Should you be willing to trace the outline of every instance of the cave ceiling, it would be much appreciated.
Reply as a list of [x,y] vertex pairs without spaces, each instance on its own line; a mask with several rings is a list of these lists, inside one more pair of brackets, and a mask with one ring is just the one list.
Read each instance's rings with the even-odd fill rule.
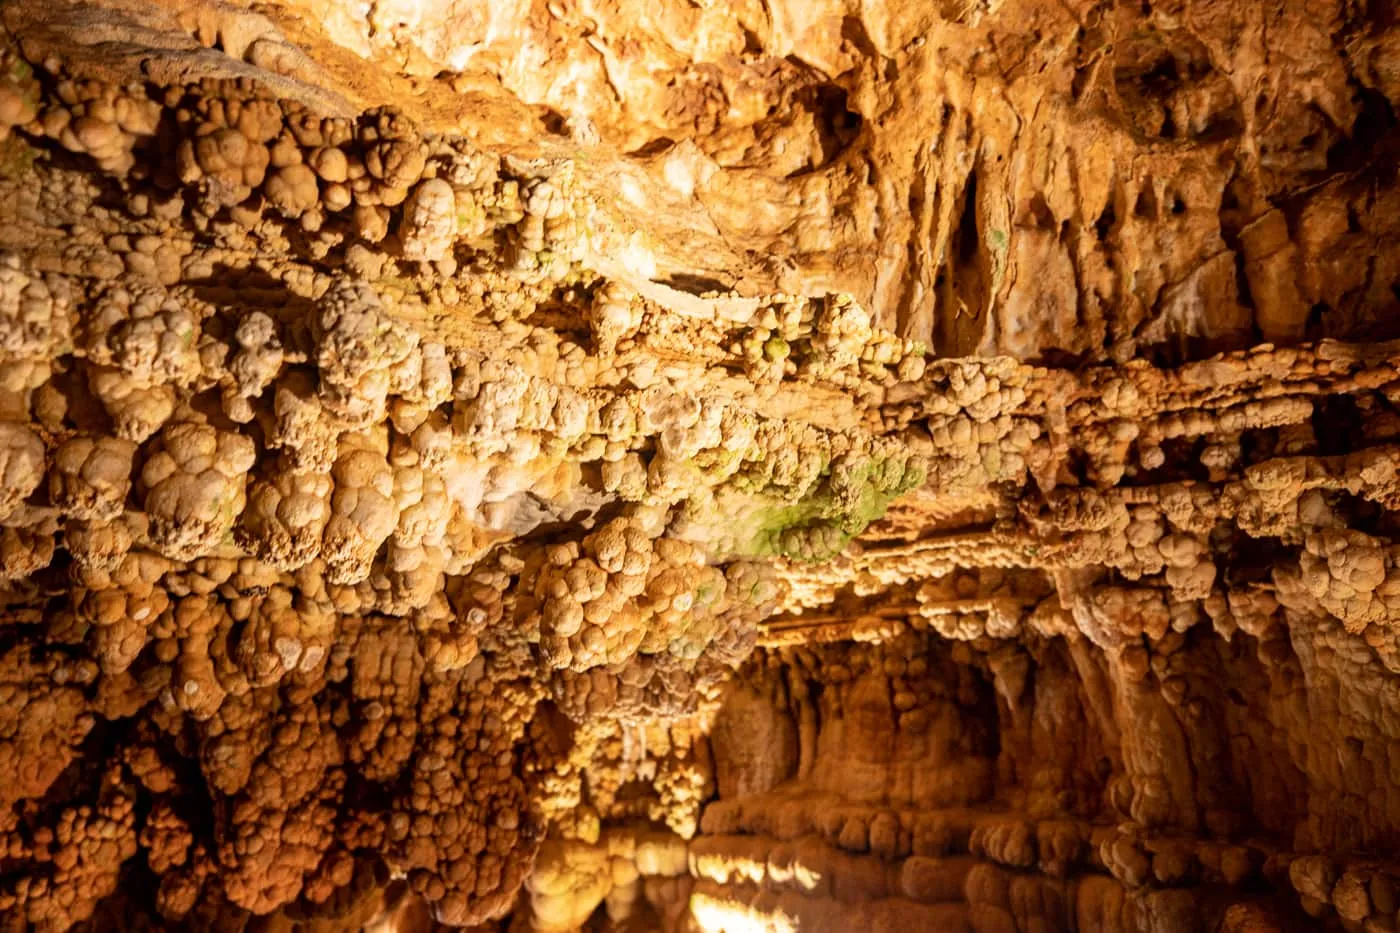
[[1392,0],[916,0],[286,0],[282,2],[0,1],[0,933],[125,930],[597,933],[1396,931],[1400,918],[1400,11]]

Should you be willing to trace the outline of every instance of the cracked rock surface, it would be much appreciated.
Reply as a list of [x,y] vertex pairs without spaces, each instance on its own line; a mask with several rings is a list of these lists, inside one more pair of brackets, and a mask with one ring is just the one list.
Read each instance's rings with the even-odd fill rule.
[[239,2],[19,0],[0,5],[0,931],[727,931],[1396,931],[1400,917],[1400,22],[1391,3],[733,0],[426,0]]

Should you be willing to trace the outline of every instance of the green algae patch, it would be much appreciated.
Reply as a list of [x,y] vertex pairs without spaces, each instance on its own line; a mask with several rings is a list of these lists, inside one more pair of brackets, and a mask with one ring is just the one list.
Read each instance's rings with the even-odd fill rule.
[[896,458],[877,459],[856,455],[835,458],[812,486],[811,492],[791,502],[769,492],[753,493],[734,491],[717,495],[715,502],[717,540],[726,541],[736,557],[780,557],[807,561],[824,561],[840,553],[853,538],[881,517],[895,499],[923,483],[926,473],[921,465]]

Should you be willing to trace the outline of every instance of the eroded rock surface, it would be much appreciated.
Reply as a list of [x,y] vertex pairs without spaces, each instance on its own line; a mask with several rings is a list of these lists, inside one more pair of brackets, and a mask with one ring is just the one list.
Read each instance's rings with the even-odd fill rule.
[[1385,4],[932,2],[532,3],[299,0],[283,5],[18,1],[0,14],[0,930],[818,930],[1387,931],[1400,925],[1400,529],[1400,183],[1395,176],[1400,30]]

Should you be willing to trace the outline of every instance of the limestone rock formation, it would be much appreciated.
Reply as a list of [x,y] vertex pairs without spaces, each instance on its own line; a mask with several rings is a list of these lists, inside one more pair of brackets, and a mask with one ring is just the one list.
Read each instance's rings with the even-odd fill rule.
[[1395,931],[1400,919],[1400,13],[1391,2],[651,0],[284,0],[9,0],[0,19],[0,930],[528,931]]

